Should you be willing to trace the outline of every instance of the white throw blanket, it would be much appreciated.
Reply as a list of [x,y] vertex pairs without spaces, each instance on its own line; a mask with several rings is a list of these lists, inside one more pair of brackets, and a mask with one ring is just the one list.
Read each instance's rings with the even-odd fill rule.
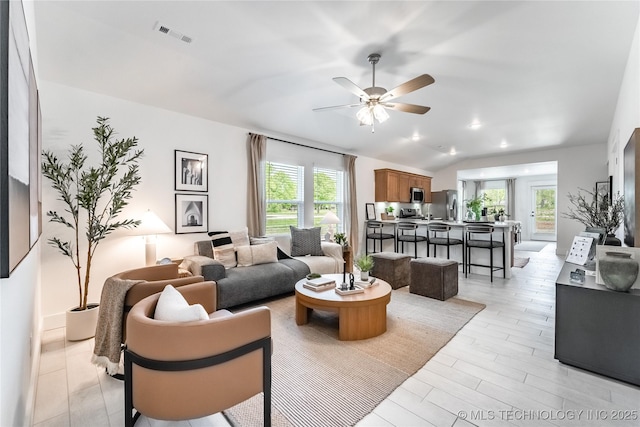
[[134,285],[144,280],[129,280],[113,278],[108,278],[103,286],[100,303],[100,308],[98,321],[96,329],[94,352],[92,356],[91,362],[98,366],[105,367],[109,375],[115,375],[118,371],[121,355],[121,346],[122,330],[124,326],[122,323],[125,298],[128,290]]

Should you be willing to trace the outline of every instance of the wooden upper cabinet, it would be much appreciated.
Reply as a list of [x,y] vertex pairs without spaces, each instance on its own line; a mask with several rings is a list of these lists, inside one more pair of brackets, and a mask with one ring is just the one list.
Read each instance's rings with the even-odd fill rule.
[[416,187],[423,188],[425,192],[425,203],[431,202],[431,178],[424,176],[409,173],[390,169],[379,169],[374,171],[375,175],[375,202],[393,202],[410,203],[410,187]]

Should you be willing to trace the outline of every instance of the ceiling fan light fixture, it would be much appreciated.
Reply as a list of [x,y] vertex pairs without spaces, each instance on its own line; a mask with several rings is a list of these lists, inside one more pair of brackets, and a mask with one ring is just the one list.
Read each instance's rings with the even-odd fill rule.
[[371,109],[373,110],[373,114],[375,118],[379,123],[383,123],[385,121],[389,118],[389,114],[387,112],[384,107],[379,104],[377,104]]
[[373,115],[371,111],[369,106],[366,106],[362,108],[357,112],[356,117],[363,125],[367,125],[368,126],[373,124]]

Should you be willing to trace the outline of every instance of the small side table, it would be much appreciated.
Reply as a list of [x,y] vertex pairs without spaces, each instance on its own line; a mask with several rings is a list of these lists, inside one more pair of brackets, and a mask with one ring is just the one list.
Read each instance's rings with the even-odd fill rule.
[[351,273],[353,272],[353,254],[352,247],[350,246],[343,246],[343,258],[345,262],[345,271]]

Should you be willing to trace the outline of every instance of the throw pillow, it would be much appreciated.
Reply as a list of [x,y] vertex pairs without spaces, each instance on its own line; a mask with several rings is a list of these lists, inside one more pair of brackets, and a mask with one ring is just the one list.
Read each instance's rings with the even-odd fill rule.
[[250,237],[250,244],[253,245],[259,245],[275,241],[274,237],[270,237],[265,236],[261,237]]
[[235,248],[242,246],[249,246],[250,242],[248,234],[248,229],[246,226],[243,230],[231,231],[229,232],[231,240]]
[[225,231],[214,231],[207,234],[211,236],[214,255],[214,258],[222,263],[227,268],[231,268],[237,265],[234,246],[229,233]]
[[274,241],[267,243],[258,245],[237,247],[238,264],[239,267],[255,265],[278,262],[277,251],[277,243]]
[[189,255],[184,258],[182,262],[179,266],[179,269],[189,270],[193,275],[202,275],[202,266],[212,264],[216,262],[208,257],[199,255]]
[[186,322],[200,320],[209,320],[208,314],[201,304],[189,305],[181,293],[176,290],[172,285],[167,285],[164,289],[159,298],[156,307],[154,317],[157,320],[176,322]]
[[290,225],[291,235],[291,257],[311,255],[314,256],[323,256],[324,254],[321,247],[321,227],[316,227],[308,229],[301,229],[291,226]]

